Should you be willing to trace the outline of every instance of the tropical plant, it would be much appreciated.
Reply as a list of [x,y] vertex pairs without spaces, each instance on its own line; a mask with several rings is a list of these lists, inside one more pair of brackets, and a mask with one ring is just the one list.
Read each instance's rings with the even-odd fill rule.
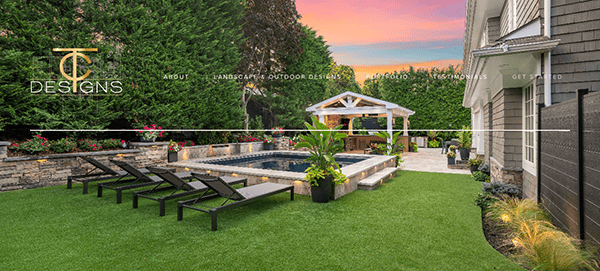
[[393,155],[393,154],[398,152],[402,152],[404,148],[404,146],[401,142],[400,143],[401,139],[400,133],[401,135],[402,131],[399,131],[393,134],[391,141],[391,144],[389,138],[390,138],[390,134],[386,131],[381,131],[374,134],[375,135],[387,141],[387,150],[386,154],[389,155]]
[[335,162],[334,155],[343,151],[344,145],[342,138],[347,137],[347,134],[338,132],[343,126],[339,125],[331,130],[324,124],[320,122],[313,115],[312,120],[312,124],[304,123],[310,132],[306,135],[302,135],[303,141],[295,145],[294,148],[298,148],[305,147],[310,149],[310,156],[305,160],[310,162],[311,166],[306,170],[307,174],[305,178],[312,186],[318,186],[317,180],[328,175],[332,176],[334,184],[341,184],[347,180],[346,176],[342,173],[339,164]]
[[432,130],[428,132],[428,136],[430,141],[435,141],[437,140],[439,136],[439,132],[434,130]]
[[459,146],[464,149],[467,149],[471,147],[472,139],[472,132],[470,126],[467,126],[463,125],[462,130],[458,131],[457,133]]

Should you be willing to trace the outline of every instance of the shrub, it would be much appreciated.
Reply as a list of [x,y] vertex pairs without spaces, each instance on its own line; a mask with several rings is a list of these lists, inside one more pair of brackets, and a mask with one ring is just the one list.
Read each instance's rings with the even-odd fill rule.
[[51,150],[57,153],[65,153],[73,151],[77,145],[77,143],[71,140],[67,137],[59,140],[53,141],[50,147]]
[[478,170],[484,174],[485,174],[489,176],[490,174],[490,168],[489,164],[481,164],[478,168]]
[[48,142],[46,138],[41,136],[42,135],[37,134],[33,139],[30,139],[23,143],[19,145],[20,144],[14,144],[12,145],[14,150],[26,152],[30,154],[41,152],[48,151],[50,146],[50,142]]
[[416,143],[415,142],[411,142],[410,145],[412,148],[414,152],[418,152],[418,147]]
[[491,193],[479,193],[475,198],[475,205],[479,206],[483,211],[483,212],[487,212],[490,207],[494,202],[498,201],[498,198],[494,197]]
[[77,144],[80,149],[87,151],[96,151],[101,149],[102,148],[102,144],[99,142],[95,140],[86,139],[84,140],[78,140]]
[[483,173],[479,171],[475,171],[472,176],[473,180],[481,182],[489,182],[490,180],[490,176]]
[[436,140],[432,140],[434,141],[428,141],[428,146],[431,148],[436,148],[440,147],[440,142]]
[[238,142],[257,142],[262,141],[262,139],[254,137],[248,134],[249,135],[242,135],[238,137]]
[[191,146],[195,146],[195,143],[194,142],[190,140],[190,141],[179,142],[181,143],[179,144],[183,147]]
[[101,141],[101,144],[103,148],[108,149],[118,148],[121,144],[119,140],[118,139],[114,139],[110,138],[112,139],[106,139]]
[[467,162],[467,166],[479,166],[484,162],[479,158],[472,158],[474,159],[469,159],[468,164]]
[[519,193],[518,189],[515,185],[511,184],[505,184],[500,182],[492,181],[494,182],[486,183],[482,183],[483,186],[482,191],[491,193],[492,195],[496,197],[500,197],[504,195],[508,195],[509,196],[514,197]]
[[529,199],[520,199],[504,195],[497,201],[492,204],[490,210],[489,215],[500,218],[515,230],[519,228],[521,222],[529,220],[538,220],[549,221],[548,217],[538,205],[538,204]]

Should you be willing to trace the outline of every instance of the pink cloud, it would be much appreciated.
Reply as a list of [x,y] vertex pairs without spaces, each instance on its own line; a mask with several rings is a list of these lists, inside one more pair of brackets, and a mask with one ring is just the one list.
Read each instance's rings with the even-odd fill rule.
[[315,29],[331,44],[338,45],[367,44],[371,43],[407,41],[424,41],[462,38],[464,30],[464,6],[465,0],[431,0],[427,1],[407,0],[382,1],[336,0],[321,1],[317,0],[300,0],[296,2],[299,13],[303,16],[302,22]]

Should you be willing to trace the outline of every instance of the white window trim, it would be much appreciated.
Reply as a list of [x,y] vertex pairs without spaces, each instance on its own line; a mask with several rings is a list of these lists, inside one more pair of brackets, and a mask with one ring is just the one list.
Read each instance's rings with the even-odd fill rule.
[[537,156],[537,132],[533,132],[533,162],[528,161],[526,158],[526,136],[525,129],[526,117],[525,110],[526,103],[525,88],[531,86],[533,107],[533,125],[534,129],[538,129],[537,114],[537,107],[535,103],[536,99],[536,91],[535,86],[532,81],[524,86],[522,89],[522,130],[523,128],[522,137],[522,159],[523,169],[534,176],[538,175],[537,174],[537,165],[536,165],[538,157]]

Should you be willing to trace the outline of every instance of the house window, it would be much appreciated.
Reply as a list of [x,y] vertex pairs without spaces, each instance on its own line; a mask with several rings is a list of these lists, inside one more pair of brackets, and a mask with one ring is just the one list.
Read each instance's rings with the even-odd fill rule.
[[524,169],[529,169],[530,174],[532,170],[534,173],[535,153],[535,102],[535,95],[533,85],[529,85],[523,88],[523,125],[524,129],[523,134],[523,158]]

